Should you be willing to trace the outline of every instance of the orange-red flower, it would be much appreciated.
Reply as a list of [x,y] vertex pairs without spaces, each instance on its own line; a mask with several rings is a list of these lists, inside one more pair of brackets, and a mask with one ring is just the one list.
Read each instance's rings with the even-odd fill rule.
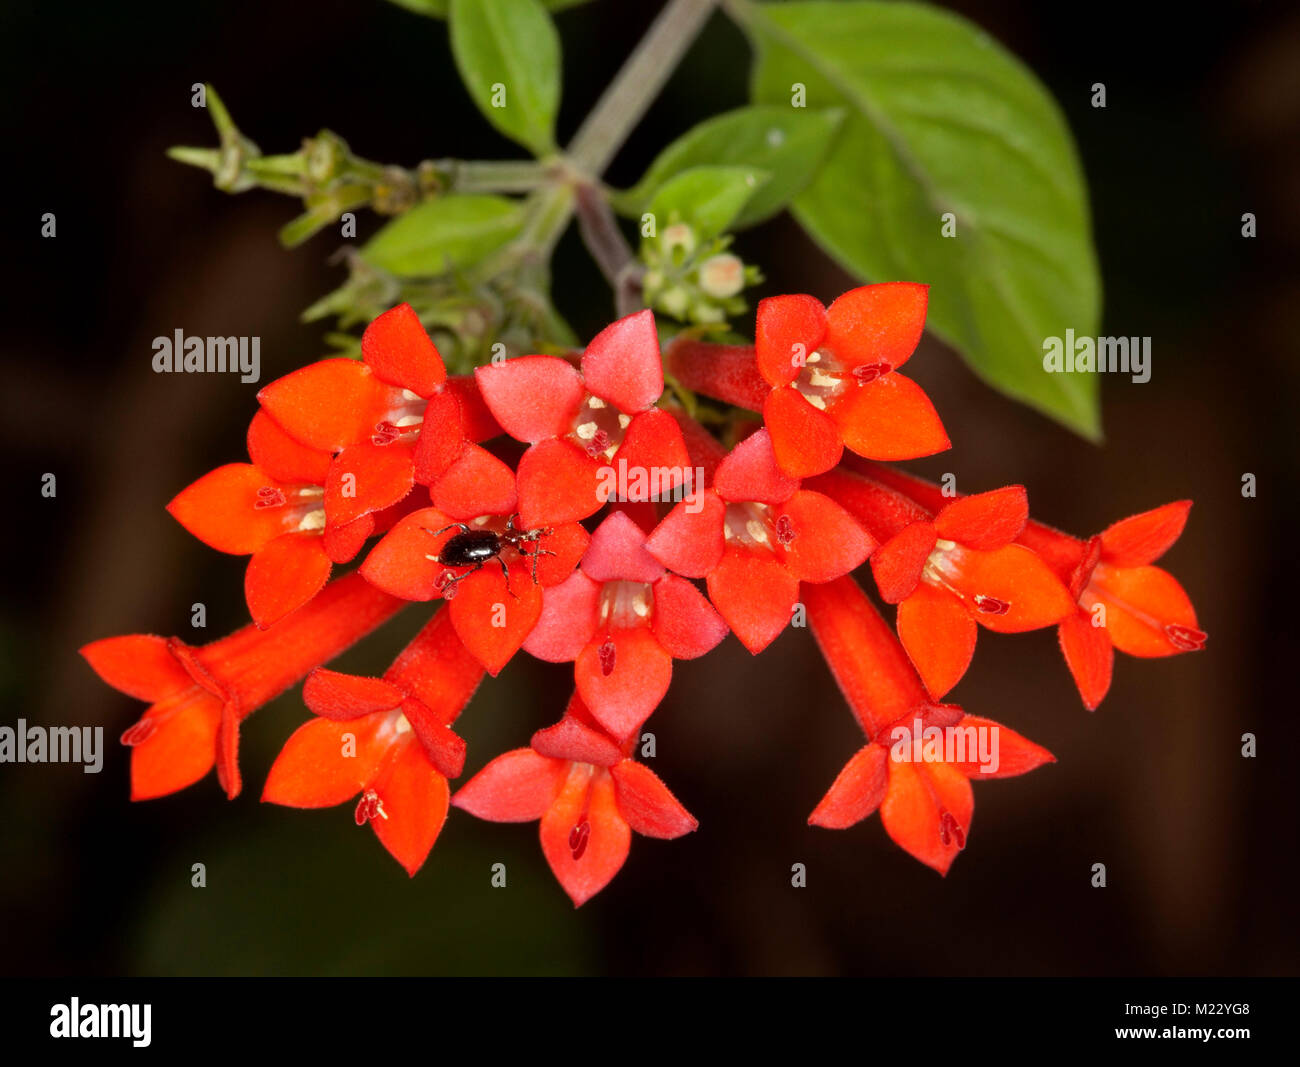
[[104,639],[84,646],[80,652],[104,681],[128,695],[151,702],[141,719],[122,735],[122,742],[131,747],[132,798],[139,801],[172,793],[200,779],[216,764],[219,781],[229,797],[237,796],[241,787],[237,756],[240,721],[393,616],[405,603],[369,585],[358,575],[349,575],[326,586],[314,599],[266,631],[250,625],[206,646],[190,646],[179,639],[137,634]]
[[316,669],[304,684],[304,700],[317,717],[301,725],[287,741],[271,769],[261,799],[301,809],[334,806],[361,794],[354,816],[358,826],[369,822],[382,844],[412,876],[422,866],[445,821],[449,799],[448,779],[460,776],[464,764],[465,744],[450,727],[473,695],[484,670],[462,645],[445,611],[438,611],[379,680]]
[[632,831],[659,839],[673,839],[697,829],[697,822],[650,769],[629,757],[635,738],[618,745],[601,730],[576,693],[559,724],[536,732],[529,748],[511,750],[492,761],[455,793],[452,804],[486,820],[502,822],[540,821],[540,839],[549,866],[577,907],[606,886],[627,860]]
[[834,829],[850,827],[879,809],[886,832],[904,850],[944,875],[969,836],[974,804],[970,781],[1020,775],[1055,758],[1046,750],[997,722],[965,714],[959,706],[934,704],[894,634],[852,578],[844,577],[829,583],[804,587],[803,596],[813,634],[868,741],[848,762],[808,820],[811,824]]

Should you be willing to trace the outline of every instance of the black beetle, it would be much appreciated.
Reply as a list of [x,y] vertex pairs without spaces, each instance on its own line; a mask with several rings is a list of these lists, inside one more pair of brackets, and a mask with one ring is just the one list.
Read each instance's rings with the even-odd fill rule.
[[551,528],[537,528],[530,530],[518,530],[515,525],[516,515],[511,515],[501,533],[485,529],[474,529],[464,522],[457,522],[437,530],[425,530],[437,536],[453,528],[460,531],[445,542],[439,555],[427,557],[446,567],[469,567],[467,571],[454,577],[442,586],[443,599],[450,599],[454,594],[454,588],[460,581],[479,570],[491,559],[496,559],[506,580],[507,591],[517,598],[509,586],[509,570],[500,553],[507,547],[513,547],[520,555],[532,558],[532,580],[537,585],[537,559],[544,555],[557,555],[552,551],[538,548],[531,552],[524,551],[523,545],[536,542],[553,532]]

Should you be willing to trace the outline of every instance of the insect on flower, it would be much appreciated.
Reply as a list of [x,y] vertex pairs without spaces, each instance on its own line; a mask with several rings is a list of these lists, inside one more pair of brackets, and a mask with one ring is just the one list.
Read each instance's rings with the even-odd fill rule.
[[529,557],[532,561],[531,577],[535,585],[540,584],[537,573],[537,563],[540,556],[557,556],[556,552],[538,546],[530,552],[524,546],[537,543],[554,532],[551,528],[518,529],[515,525],[518,514],[509,517],[503,530],[475,529],[465,522],[456,522],[437,530],[424,529],[436,537],[454,528],[460,531],[445,542],[440,553],[425,557],[445,567],[469,567],[464,573],[452,577],[442,585],[444,599],[450,600],[455,594],[455,586],[465,578],[479,570],[490,560],[495,559],[501,567],[508,592],[517,599],[517,595],[510,589],[508,568],[501,554],[506,548],[513,548],[522,557]]

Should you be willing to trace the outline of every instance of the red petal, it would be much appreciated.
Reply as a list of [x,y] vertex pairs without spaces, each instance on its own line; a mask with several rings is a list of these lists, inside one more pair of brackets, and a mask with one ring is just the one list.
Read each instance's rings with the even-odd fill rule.
[[389,735],[380,729],[386,718],[383,713],[357,720],[338,722],[322,718],[311,719],[298,728],[285,744],[270,770],[262,795],[262,801],[300,808],[326,807],[342,803],[368,786],[389,747]]
[[917,522],[908,526],[877,549],[871,556],[871,568],[881,596],[886,603],[900,603],[914,592],[920,580],[926,562],[935,547],[937,535],[933,525],[926,522]]
[[402,713],[415,735],[427,761],[439,774],[447,778],[456,778],[462,773],[467,752],[467,743],[447,725],[440,720],[435,712],[416,699],[408,699],[401,702]]
[[329,452],[307,447],[291,436],[263,410],[259,410],[251,420],[247,435],[247,447],[252,463],[278,481],[291,484],[319,486],[323,485],[330,458]]
[[730,628],[753,655],[769,646],[791,621],[792,611],[799,596],[799,583],[786,567],[772,555],[755,553],[735,545],[728,545],[719,564],[708,576],[707,583],[710,599]]
[[826,310],[816,298],[808,295],[790,294],[760,300],[757,311],[755,339],[755,354],[758,366],[765,380],[774,387],[786,386],[797,377],[807,358],[821,346],[826,335]]
[[466,444],[461,405],[457,397],[450,392],[445,391],[433,395],[426,405],[413,455],[416,482],[431,486],[461,456]]
[[724,529],[726,505],[714,492],[706,490],[677,504],[655,529],[646,542],[646,550],[671,570],[690,578],[703,578],[716,567],[722,556],[724,547]]
[[879,807],[885,796],[888,779],[886,750],[880,744],[868,743],[850,759],[809,818],[809,824],[831,829],[845,829],[865,819]]
[[544,590],[542,613],[523,646],[531,655],[549,662],[574,661],[590,640],[595,631],[601,586],[578,569],[565,581]]
[[948,591],[923,582],[899,604],[897,622],[899,637],[931,697],[940,699],[965,675],[975,651],[978,628],[963,602]]
[[517,562],[509,566],[509,583],[499,568],[491,565],[475,572],[457,583],[454,597],[450,601],[451,620],[459,637],[469,651],[494,678],[520,647],[538,620],[542,609],[542,589],[532,581],[527,567]]
[[549,439],[531,446],[519,460],[517,475],[520,517],[524,527],[529,529],[578,521],[595,513],[605,503],[605,495],[601,488],[600,463],[567,440]]
[[543,852],[554,874],[577,907],[606,886],[622,866],[628,854],[631,830],[618,811],[612,779],[607,771],[599,770],[594,773],[580,765],[574,765],[563,789],[541,820],[540,833]]
[[770,436],[766,429],[760,429],[736,446],[718,466],[713,487],[726,501],[777,504],[789,499],[799,487],[799,480],[786,474],[778,467]]
[[432,486],[431,493],[434,506],[456,519],[471,519],[483,515],[506,515],[514,513],[517,503],[515,472],[501,460],[477,445],[467,444],[460,457]]
[[892,282],[860,287],[845,293],[833,302],[827,312],[826,342],[843,366],[850,368],[861,364],[884,363],[894,370],[904,364],[915,350],[923,333],[928,301],[928,286],[916,283]]
[[459,403],[464,435],[469,441],[480,442],[502,435],[503,431],[487,406],[473,375],[449,377],[444,388],[444,393],[455,396]]
[[320,537],[322,549],[333,563],[349,563],[360,551],[377,526],[377,513],[369,513],[351,522],[332,526],[327,524]]
[[697,829],[698,823],[657,776],[647,767],[631,759],[625,759],[611,768],[618,810],[632,830],[649,837],[671,840]]
[[332,568],[331,560],[325,553],[320,534],[312,532],[283,533],[252,554],[245,575],[245,597],[253,620],[261,628],[265,629],[312,599],[326,584]]
[[431,557],[437,557],[442,545],[457,531],[448,529],[440,536],[435,536],[435,531],[440,531],[454,522],[451,518],[433,507],[411,513],[400,521],[369,553],[360,570],[366,581],[377,588],[406,600],[427,601],[440,595],[443,576],[447,569]]
[[440,354],[411,306],[404,303],[389,310],[371,322],[364,332],[361,343],[363,358],[378,378],[424,397],[434,394],[447,378]]
[[619,411],[630,414],[647,410],[660,398],[664,388],[663,371],[653,311],[647,309],[620,319],[604,329],[586,347],[581,362],[582,374],[588,390],[594,395],[611,402]]
[[1095,710],[1107,693],[1111,684],[1114,658],[1112,642],[1105,627],[1093,626],[1091,612],[1080,610],[1062,620],[1058,628],[1058,636],[1061,649],[1085,706],[1089,710]]
[[623,759],[623,755],[617,744],[605,735],[580,721],[575,717],[567,714],[559,723],[536,732],[531,739],[531,745],[536,752],[549,758],[585,763],[606,767],[612,766]]
[[676,659],[692,659],[703,655],[721,642],[728,632],[727,625],[708,601],[692,583],[674,574],[666,573],[654,584],[653,631],[660,644]]
[[931,455],[949,448],[950,442],[937,413],[928,397],[918,384],[900,374],[890,373],[864,384],[854,384],[828,402],[827,411],[846,447],[861,456],[879,460],[901,460]]
[[534,443],[552,437],[559,437],[569,432],[586,393],[582,378],[571,364],[557,356],[529,355],[477,368],[475,378],[485,403],[504,431],[522,442]]
[[1161,568],[1150,566],[1129,568],[1098,564],[1082,605],[1090,610],[1095,600],[1101,600],[1106,607],[1105,627],[1115,648],[1131,655],[1145,658],[1169,656],[1188,650],[1185,643],[1180,644],[1171,639],[1169,627],[1181,627],[1199,635],[1197,643],[1204,641],[1204,635],[1198,630],[1194,607],[1178,581]]
[[[992,768],[975,761],[960,762],[952,765],[970,778],[977,780],[1011,777],[1021,775],[1047,763],[1055,762],[1055,757],[1047,750],[1005,726],[985,718],[967,715],[953,729],[987,731],[996,734],[996,767]],[[969,742],[966,747],[968,753],[973,749]]]
[[[945,875],[968,835],[973,812],[973,798],[969,781],[957,768],[944,763],[934,762],[917,764],[892,760],[888,762],[889,780],[888,789],[881,807],[882,822],[891,838],[913,857]],[[949,841],[944,843],[942,830],[945,812],[953,818],[961,834],[949,833]]]
[[843,451],[843,444],[837,424],[826,412],[818,410],[792,387],[773,389],[764,406],[764,420],[770,434],[778,465],[788,474],[798,477],[809,477],[828,471],[838,463]]
[[397,709],[406,697],[401,689],[384,680],[341,673],[319,667],[309,675],[304,684],[303,699],[309,709],[317,715],[330,720],[346,721],[376,712]]
[[[956,590],[964,596],[975,620],[988,629],[1002,633],[1022,632],[1056,624],[1074,611],[1075,602],[1059,579],[1036,554],[1020,545],[1013,544],[988,552],[954,550],[961,553],[957,577],[949,579]],[[988,612],[979,610],[980,598],[988,597],[1007,606],[1002,612]]]
[[939,537],[964,544],[971,549],[992,550],[1015,541],[1024,529],[1029,513],[1027,494],[1023,486],[1013,486],[966,497],[948,504],[937,513],[934,524]]
[[229,464],[211,471],[180,492],[167,506],[168,512],[192,534],[211,547],[235,555],[250,554],[287,530],[284,507],[258,505],[263,502],[258,493],[265,487],[280,490],[279,486],[263,472],[251,464]]
[[131,800],[136,801],[150,799],[173,793],[203,778],[213,768],[222,703],[210,694],[194,687],[162,700],[145,712],[145,718],[156,725],[145,741],[134,746],[131,752]]
[[542,818],[554,801],[569,771],[568,762],[541,756],[529,747],[510,751],[494,759],[457,791],[452,801],[453,805],[482,819],[499,822],[526,822]]
[[449,789],[446,777],[429,764],[420,745],[407,743],[394,760],[386,767],[373,785],[382,805],[382,816],[371,819],[370,823],[381,843],[412,877],[424,863],[445,822],[449,803]]
[[194,684],[189,674],[170,652],[167,639],[159,636],[136,634],[101,639],[83,646],[80,653],[102,680],[117,690],[141,700],[158,701],[171,694],[191,688]]
[[623,580],[651,584],[664,574],[664,566],[646,551],[646,534],[622,511],[614,511],[595,530],[581,564],[582,571],[593,580],[602,582]]
[[629,492],[638,489],[638,479],[645,477],[645,494],[661,500],[669,499],[672,491],[693,481],[694,474],[680,426],[672,415],[659,408],[633,415],[611,463],[611,471],[624,471]]
[[845,466],[807,482],[805,488],[824,493],[849,511],[878,542],[887,542],[913,523],[929,523],[933,520],[930,512],[903,494],[874,481],[848,472]]
[[384,675],[385,680],[401,688],[441,723],[450,723],[455,720],[475,692],[484,672],[480,664],[467,651],[457,635],[448,611],[438,610],[399,655]]
[[388,413],[394,393],[393,388],[374,375],[368,366],[352,359],[336,358],[315,362],[271,383],[258,393],[258,400],[275,421],[293,437],[308,447],[332,452],[369,439],[376,425]]
[[368,513],[385,508],[404,498],[414,486],[414,469],[411,446],[397,443],[382,446],[366,442],[347,447],[339,453],[331,464],[325,483],[324,504],[328,521],[332,524],[346,524]]
[[875,548],[875,542],[849,513],[829,498],[817,492],[800,490],[774,510],[774,528],[787,567],[800,581],[825,582],[840,577],[862,564]]
[[[557,585],[566,580],[574,571],[590,544],[590,537],[584,527],[576,523],[565,523],[551,528],[551,533],[542,535],[536,544],[528,548],[524,554],[529,560],[530,570],[533,564],[532,557],[536,555],[536,579],[544,588]],[[550,552],[555,555],[538,554]]]
[[1165,505],[1114,523],[1101,534],[1103,558],[1109,564],[1126,567],[1142,566],[1152,563],[1163,555],[1181,535],[1186,524],[1192,501],[1184,500]]
[[638,627],[597,634],[575,660],[575,676],[579,693],[595,719],[615,738],[623,739],[640,727],[658,705],[668,689],[672,672],[672,658],[647,628]]

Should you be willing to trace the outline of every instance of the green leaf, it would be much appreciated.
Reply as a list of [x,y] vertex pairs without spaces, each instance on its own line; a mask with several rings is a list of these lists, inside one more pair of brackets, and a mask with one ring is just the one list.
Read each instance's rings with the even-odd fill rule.
[[738,217],[750,199],[764,187],[768,179],[767,171],[746,167],[696,167],[684,171],[663,184],[656,193],[646,209],[655,216],[659,229],[676,221],[686,222],[694,228],[698,240],[705,241],[724,233]]
[[769,173],[769,181],[751,198],[732,226],[733,230],[751,226],[780,211],[792,197],[807,185],[824,159],[843,118],[843,110],[793,109],[787,106],[757,106],[738,109],[701,122],[661,152],[635,187],[615,197],[615,208],[627,215],[639,215],[665,181],[689,168],[700,166],[735,165],[761,169]]
[[555,27],[539,0],[450,0],[450,37],[456,64],[474,102],[499,131],[541,156],[554,151],[554,123],[560,100],[560,45]]
[[423,202],[384,226],[360,251],[362,258],[371,265],[395,274],[410,276],[436,275],[455,268],[464,268],[481,260],[502,246],[520,231],[524,214],[520,203],[505,198],[485,195],[450,195]]
[[[1073,328],[1078,335],[1095,335],[1099,318],[1100,288],[1082,171],[1065,121],[1052,99],[1029,70],[974,25],[941,10],[909,3],[872,2],[759,4],[738,0],[735,9],[753,37],[757,53],[752,92],[757,101],[790,106],[795,85],[803,84],[808,108],[845,107],[849,113],[825,166],[792,207],[802,225],[824,249],[864,281],[907,280],[931,283],[929,324],[936,334],[956,347],[980,376],[999,389],[1095,440],[1100,434],[1096,375],[1047,373],[1043,367],[1044,340]],[[956,236],[942,237],[942,215],[955,215]]]
[[[436,18],[446,18],[451,4],[451,0],[389,0],[395,5],[420,14]],[[542,0],[544,7],[553,12],[585,3],[589,0]]]

